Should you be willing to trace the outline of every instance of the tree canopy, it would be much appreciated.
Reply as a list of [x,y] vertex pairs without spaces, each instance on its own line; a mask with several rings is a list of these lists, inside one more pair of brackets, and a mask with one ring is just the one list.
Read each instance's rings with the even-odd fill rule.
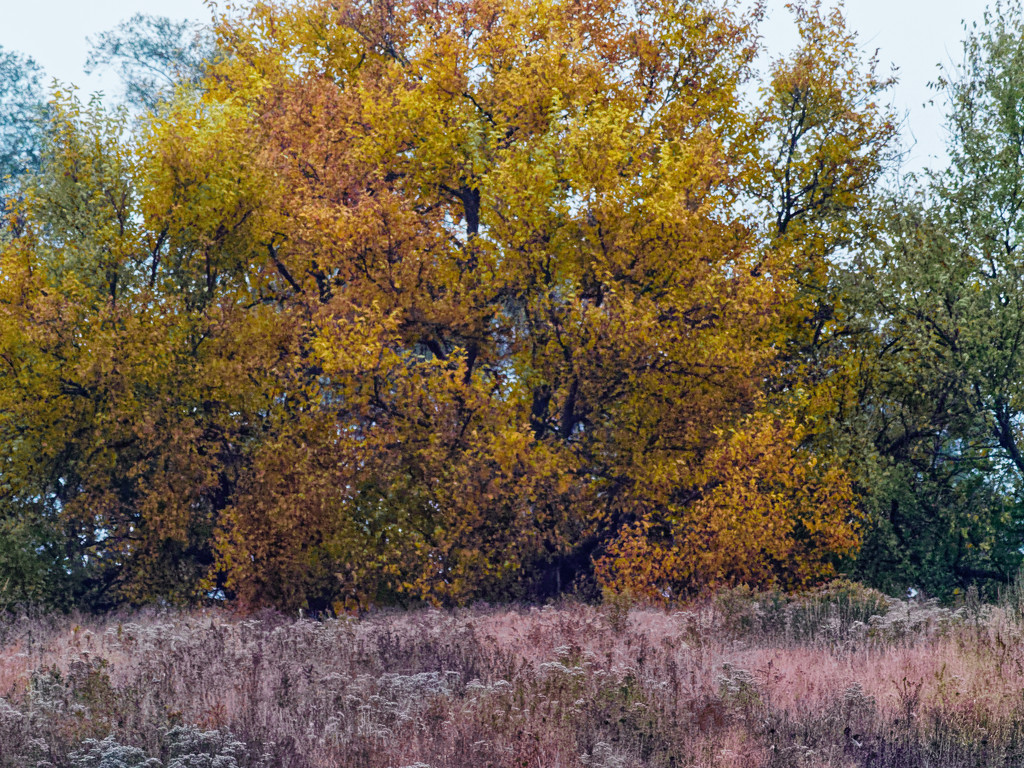
[[13,51],[6,51],[0,48],[0,202],[13,192],[12,179],[37,166],[42,139],[42,127],[44,98],[39,68],[32,59]]
[[1023,164],[1020,152],[1024,98],[1024,17],[1018,2],[990,9],[983,26],[965,39],[963,63],[935,84],[948,101],[950,166],[908,186],[904,195],[880,203],[873,233],[859,250],[847,290],[854,323],[873,331],[873,341],[861,345],[860,395],[843,429],[862,445],[866,504],[875,516],[862,558],[862,573],[887,586],[898,573],[942,595],[979,580],[1010,581],[1021,564],[1024,470],[1021,441],[1024,370],[1020,248]]
[[[968,69],[952,84],[955,169],[931,180],[926,202],[887,201],[879,182],[895,161],[896,123],[875,58],[864,55],[840,14],[811,1],[792,7],[801,42],[789,56],[760,67],[760,9],[706,0],[331,0],[230,7],[212,25],[212,38],[140,19],[98,42],[92,63],[121,61],[143,118],[57,92],[49,107],[39,170],[26,179],[0,253],[0,576],[9,597],[94,605],[223,594],[242,605],[346,609],[413,600],[456,603],[606,589],[671,600],[736,582],[799,589],[850,567],[880,582],[890,564],[916,563],[915,577],[951,572],[941,587],[1016,568],[1018,387],[1015,144],[1017,27],[998,21],[968,43]],[[162,60],[171,55],[166,89],[137,67]]]

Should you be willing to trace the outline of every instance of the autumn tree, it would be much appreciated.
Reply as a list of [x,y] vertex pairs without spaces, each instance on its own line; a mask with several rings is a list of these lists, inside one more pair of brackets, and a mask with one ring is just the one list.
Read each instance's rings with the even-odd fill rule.
[[[213,517],[231,494],[239,455],[249,433],[260,428],[261,406],[270,398],[268,383],[254,380],[248,357],[277,342],[270,326],[254,337],[258,312],[247,314],[244,328],[235,326],[239,286],[244,284],[238,248],[253,237],[243,234],[257,195],[250,172],[238,181],[243,157],[232,156],[230,133],[207,116],[191,136],[188,158],[177,157],[166,143],[157,154],[125,137],[126,114],[105,112],[97,99],[85,106],[72,96],[58,94],[51,106],[51,125],[39,174],[27,181],[0,270],[0,434],[4,443],[0,516],[7,525],[32,525],[31,551],[45,554],[49,575],[63,584],[61,597],[86,604],[107,605],[126,598],[190,597],[212,560]],[[181,136],[190,127],[179,121]]]
[[[702,3],[564,4],[501,3],[262,6],[221,28],[228,59],[218,74],[226,97],[256,99],[261,144],[283,190],[275,236],[268,246],[268,279],[314,323],[313,368],[338,394],[317,393],[318,410],[331,403],[328,455],[334,469],[301,471],[282,483],[279,464],[294,451],[274,450],[274,465],[231,512],[221,551],[239,589],[298,583],[313,561],[346,583],[366,560],[365,537],[378,544],[376,574],[398,568],[390,587],[416,595],[457,600],[506,590],[540,572],[556,588],[565,586],[598,558],[602,580],[651,592],[671,584],[679,593],[732,578],[798,584],[828,572],[829,557],[855,547],[854,509],[845,474],[800,454],[801,433],[785,415],[794,398],[765,396],[764,386],[777,369],[777,345],[800,312],[798,280],[810,264],[818,270],[836,246],[820,245],[872,188],[893,132],[887,113],[874,101],[884,85],[862,70],[838,15],[822,18],[817,5],[799,10],[807,45],[794,65],[777,64],[763,109],[741,98],[757,48],[752,16]],[[638,560],[620,556],[637,537],[704,565],[662,570],[633,585]],[[814,112],[805,131],[793,139],[782,98],[797,99]],[[755,138],[767,126],[796,147],[783,156]],[[755,524],[736,515],[751,493],[766,497]],[[280,515],[283,500],[305,483],[310,504]],[[698,532],[711,526],[746,540],[742,549]],[[717,471],[738,457],[759,480]],[[787,196],[802,188],[807,199],[781,203],[773,190],[785,180]],[[341,540],[354,543],[344,556],[326,554]]]
[[793,337],[815,324],[833,255],[883,167],[892,131],[871,62],[861,62],[839,15],[797,6],[804,47],[774,68],[757,102],[751,100],[760,13],[702,0],[314,2],[230,9],[217,21],[218,58],[202,82],[162,102],[129,140],[97,113],[68,102],[55,119],[50,154],[25,203],[23,221],[0,256],[0,358],[6,361],[0,406],[8,518],[33,505],[108,594],[135,597],[220,590],[248,605],[345,609],[412,598],[446,602],[549,594],[579,585],[678,597],[732,581],[797,586],[823,578],[858,544],[858,515],[847,471],[814,441],[817,391]]

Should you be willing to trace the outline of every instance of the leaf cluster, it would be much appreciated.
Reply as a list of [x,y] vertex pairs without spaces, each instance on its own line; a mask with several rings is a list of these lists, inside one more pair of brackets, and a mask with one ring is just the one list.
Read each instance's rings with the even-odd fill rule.
[[[841,16],[812,3],[795,7],[802,45],[755,89],[760,7],[745,11],[708,0],[435,2],[354,0],[230,8],[216,20],[216,57],[174,59],[175,85],[139,123],[62,94],[53,102],[41,171],[32,177],[0,257],[0,520],[16,521],[40,576],[62,584],[69,601],[95,604],[224,594],[245,606],[353,610],[384,602],[451,602],[623,590],[657,599],[696,594],[723,582],[801,587],[832,576],[839,561],[857,550],[862,515],[847,457],[816,440],[829,418],[829,373],[846,359],[835,351],[837,262],[891,157],[895,121],[878,100],[889,84],[859,55]],[[147,59],[185,29],[151,24],[136,50],[102,39],[95,58]]]

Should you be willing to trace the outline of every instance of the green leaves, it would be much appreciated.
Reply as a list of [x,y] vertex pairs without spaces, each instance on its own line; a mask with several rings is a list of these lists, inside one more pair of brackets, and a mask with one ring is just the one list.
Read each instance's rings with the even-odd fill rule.
[[108,66],[117,70],[124,86],[126,104],[141,111],[154,111],[172,96],[176,88],[197,85],[205,75],[207,68],[217,57],[216,45],[209,27],[186,20],[176,21],[166,17],[137,13],[114,29],[104,32],[95,40],[90,40],[91,49],[85,65],[86,75]]
[[1024,468],[1020,448],[1024,395],[1024,300],[1019,259],[1021,190],[1018,113],[1024,101],[1024,83],[1020,73],[1022,16],[1020,5],[997,6],[984,27],[966,40],[964,65],[942,84],[949,96],[952,164],[945,171],[931,174],[923,187],[879,210],[876,231],[854,262],[862,277],[849,280],[847,305],[877,340],[861,359],[860,399],[843,426],[869,440],[877,456],[863,464],[861,480],[876,521],[861,558],[862,572],[888,586],[887,568],[897,567],[923,587],[944,595],[975,581],[1010,580],[1020,563],[1020,506]]
[[33,60],[19,53],[0,49],[0,195],[5,198],[13,191],[14,180],[24,172],[35,168],[38,164],[44,116],[44,100],[40,70]]

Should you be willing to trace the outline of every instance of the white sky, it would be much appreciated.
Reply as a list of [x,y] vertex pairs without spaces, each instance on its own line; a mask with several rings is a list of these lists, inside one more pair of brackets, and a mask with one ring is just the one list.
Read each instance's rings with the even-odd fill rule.
[[[940,64],[948,65],[961,61],[962,18],[979,22],[985,7],[984,0],[846,0],[846,17],[868,53],[878,48],[884,73],[895,64],[900,79],[892,99],[898,110],[908,115],[903,131],[905,145],[910,149],[906,166],[909,171],[944,163],[944,131],[940,106],[926,108],[922,105],[935,95],[925,86],[937,76]],[[48,76],[79,85],[87,92],[102,90],[111,93],[120,90],[115,73],[85,77],[82,68],[88,52],[87,36],[96,36],[137,12],[201,20],[210,19],[210,10],[199,0],[21,0],[0,0],[0,46],[30,54],[45,70]],[[795,34],[782,0],[766,0],[770,15],[762,29],[769,49],[780,54],[795,44]],[[828,6],[836,0],[826,0]]]

